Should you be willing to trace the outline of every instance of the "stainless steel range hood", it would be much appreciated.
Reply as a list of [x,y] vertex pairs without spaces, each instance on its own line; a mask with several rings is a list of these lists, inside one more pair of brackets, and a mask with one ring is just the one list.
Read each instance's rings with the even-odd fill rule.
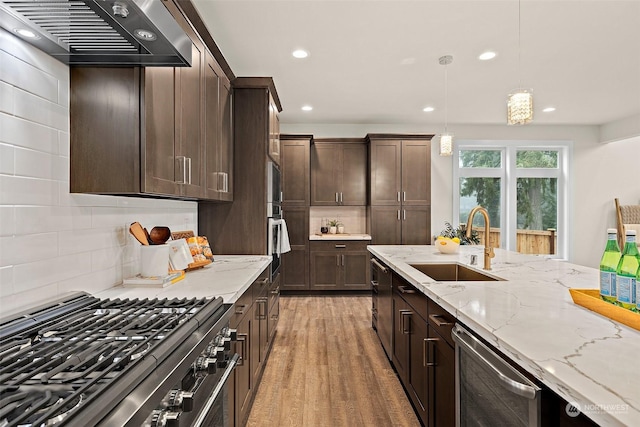
[[163,0],[0,0],[0,26],[65,63],[71,65],[118,66],[191,66],[191,41],[163,4]]

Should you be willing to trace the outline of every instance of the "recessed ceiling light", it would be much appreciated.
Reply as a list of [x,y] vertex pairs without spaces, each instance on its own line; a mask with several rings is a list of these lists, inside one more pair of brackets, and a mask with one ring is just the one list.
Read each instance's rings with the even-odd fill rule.
[[552,112],[556,110],[556,108],[554,107],[548,107],[543,109],[543,112]]
[[423,108],[424,113],[425,112],[431,112],[435,110],[435,108],[430,106]]
[[13,30],[13,31],[21,36],[28,38],[35,39],[39,38],[39,36],[33,32],[29,30],[20,28],[17,28]]
[[313,110],[313,107],[309,105],[306,105],[301,108],[304,111],[309,111]]
[[496,57],[496,53],[491,51],[487,51],[487,52],[482,53],[478,58],[483,61],[492,59]]
[[293,51],[292,54],[294,57],[300,59],[305,58],[309,56],[309,54],[307,51],[300,49]]

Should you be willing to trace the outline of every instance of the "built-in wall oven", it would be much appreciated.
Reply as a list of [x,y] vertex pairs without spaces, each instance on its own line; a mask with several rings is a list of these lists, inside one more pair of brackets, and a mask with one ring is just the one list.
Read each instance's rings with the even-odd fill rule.
[[541,389],[461,325],[457,323],[451,332],[456,345],[455,353],[456,403],[456,427],[479,426],[507,426],[511,427],[524,426],[528,427],[541,426]]
[[280,170],[277,164],[273,162],[267,162],[267,225],[268,241],[267,254],[272,257],[271,268],[271,280],[275,279],[280,268],[281,260],[283,232],[282,207],[281,174]]

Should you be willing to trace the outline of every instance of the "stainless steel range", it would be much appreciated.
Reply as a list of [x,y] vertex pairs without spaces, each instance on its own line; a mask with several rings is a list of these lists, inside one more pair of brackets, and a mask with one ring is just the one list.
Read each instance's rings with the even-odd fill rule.
[[231,341],[235,339],[235,331],[228,328],[231,304],[224,304],[222,298],[208,299],[100,299],[84,294],[79,294],[38,310],[3,321],[0,325],[0,426],[47,426],[52,425],[77,426],[169,426],[188,425],[224,426],[231,425],[232,413],[228,406],[233,398],[227,395],[227,381],[238,361],[238,354],[230,354]]

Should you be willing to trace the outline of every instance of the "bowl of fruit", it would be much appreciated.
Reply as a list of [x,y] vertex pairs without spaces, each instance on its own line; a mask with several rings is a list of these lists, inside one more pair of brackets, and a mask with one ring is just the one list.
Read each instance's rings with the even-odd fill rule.
[[460,244],[460,238],[456,237],[451,238],[442,236],[438,236],[436,240],[435,244],[439,252],[445,254],[453,254],[458,252]]

